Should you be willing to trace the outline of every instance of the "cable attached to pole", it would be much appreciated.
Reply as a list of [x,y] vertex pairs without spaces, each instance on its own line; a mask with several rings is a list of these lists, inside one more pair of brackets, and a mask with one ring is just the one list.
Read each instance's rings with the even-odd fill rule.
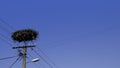
[[36,64],[34,65],[38,68],[42,68],[34,62],[33,63],[30,59],[31,56],[32,60],[33,58],[34,60],[33,56],[28,53],[29,56],[30,56],[30,57],[28,57],[27,55],[27,57],[30,61],[31,63]]
[[50,66],[50,68],[53,68],[53,66],[42,57],[37,51],[33,49],[33,50],[44,62]]
[[20,55],[10,66],[9,68],[10,68],[20,59]]
[[40,48],[36,47],[47,59],[57,68],[60,68],[47,56]]
[[5,60],[10,59],[18,56],[11,56],[13,57],[9,57],[1,58],[0,60]]

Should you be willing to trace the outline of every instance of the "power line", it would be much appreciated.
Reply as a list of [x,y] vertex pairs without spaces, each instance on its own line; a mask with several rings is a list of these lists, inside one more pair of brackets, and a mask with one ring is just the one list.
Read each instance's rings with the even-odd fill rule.
[[[11,34],[10,28],[12,31],[14,28],[11,26],[1,18],[0,18],[0,21],[2,22],[0,23],[1,25],[0,26],[2,28],[3,31],[6,31],[8,34]],[[1,33],[0,33],[0,39],[6,43],[7,43],[12,46],[12,44],[10,43],[11,41],[7,39],[7,37]],[[3,26],[3,24],[8,26],[7,28]],[[3,23],[2,25],[1,23]],[[10,27],[8,28],[8,27]],[[9,41],[10,41],[10,42]]]
[[[1,18],[0,19],[1,23],[0,22],[0,27],[9,34],[13,33],[12,32],[11,30],[10,32],[10,28],[12,30],[15,30],[14,27],[13,27],[4,20]],[[6,38],[8,37],[5,37],[5,34],[4,36],[1,32],[0,35],[1,35]],[[4,25],[6,26],[7,25],[9,27],[4,27]],[[1,24],[2,22],[3,24]]]
[[33,49],[32,51],[34,51],[45,63],[51,67],[49,68],[53,68],[53,66],[42,57],[37,51]]
[[5,60],[10,59],[18,56],[11,56],[13,57],[9,57],[1,58],[0,60]]
[[[4,38],[5,40],[10,39],[8,38],[4,35],[1,33],[0,32],[0,36]],[[11,42],[13,41],[9,40],[7,40]]]
[[36,47],[47,59],[57,68],[59,67],[46,55],[40,48]]
[[20,55],[10,66],[9,68],[10,68],[20,59]]
[[0,17],[0,21],[4,24],[11,28],[13,30],[15,30],[14,27],[9,24],[4,20],[1,18]]
[[[36,47],[44,56],[45,57],[57,68],[59,68],[54,61],[51,60],[48,55],[47,55],[42,51],[43,50],[38,47]],[[34,45],[33,41],[32,44]]]
[[11,46],[14,46],[12,44],[2,37],[0,35],[0,39]]
[[[42,68],[35,63],[36,62],[30,62],[36,65],[35,66],[38,68]],[[28,53],[29,56],[33,59],[34,59],[33,56]],[[30,61],[31,61],[29,57],[27,55],[27,59],[28,57]]]
[[1,25],[3,24],[0,24],[0,25],[2,31],[3,29],[3,31],[8,33],[9,34],[12,32],[7,28]]

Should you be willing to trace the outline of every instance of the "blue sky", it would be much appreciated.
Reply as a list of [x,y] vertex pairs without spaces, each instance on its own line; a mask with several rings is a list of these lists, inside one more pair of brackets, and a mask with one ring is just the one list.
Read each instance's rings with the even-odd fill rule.
[[[44,52],[57,64],[59,68],[120,68],[120,41],[119,43],[120,37],[120,26],[119,28],[120,22],[120,1],[118,0],[57,0],[6,0],[0,0],[0,18],[4,19],[4,20],[12,26],[16,30],[11,30],[11,28],[7,25],[0,22],[0,36],[4,35],[8,38],[4,38],[7,40],[13,44],[14,45],[18,45],[10,39],[11,33],[9,33],[19,29],[29,28],[32,28],[38,31],[39,31],[40,35],[38,39],[35,42],[39,48],[43,49]],[[10,56],[16,55],[17,53],[16,51],[11,49],[11,47],[7,43],[2,40],[0,40],[1,45],[0,52],[0,58]],[[14,59],[0,61],[0,67],[4,68],[8,68]],[[43,68],[46,68],[47,65],[41,61],[40,63],[37,63],[37,65],[41,64]],[[29,62],[28,67],[29,68],[39,68],[34,66],[34,64],[30,63]],[[21,68],[19,63],[18,63],[12,68]],[[35,54],[34,57],[36,57]]]

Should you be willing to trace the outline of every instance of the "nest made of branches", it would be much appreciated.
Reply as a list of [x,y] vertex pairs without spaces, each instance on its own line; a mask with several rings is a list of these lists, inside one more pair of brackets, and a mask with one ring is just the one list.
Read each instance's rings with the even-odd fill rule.
[[19,30],[15,32],[12,33],[12,36],[11,36],[14,41],[20,42],[24,42],[29,41],[36,40],[36,39],[38,36],[38,32],[34,30],[30,29],[22,29],[24,30]]

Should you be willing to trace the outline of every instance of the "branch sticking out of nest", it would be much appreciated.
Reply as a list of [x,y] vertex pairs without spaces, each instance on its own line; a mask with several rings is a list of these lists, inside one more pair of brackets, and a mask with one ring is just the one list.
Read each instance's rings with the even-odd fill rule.
[[24,30],[19,30],[13,33],[12,36],[11,36],[14,41],[20,42],[24,42],[29,41],[36,40],[36,39],[38,36],[38,32],[34,30],[30,29],[22,29]]

